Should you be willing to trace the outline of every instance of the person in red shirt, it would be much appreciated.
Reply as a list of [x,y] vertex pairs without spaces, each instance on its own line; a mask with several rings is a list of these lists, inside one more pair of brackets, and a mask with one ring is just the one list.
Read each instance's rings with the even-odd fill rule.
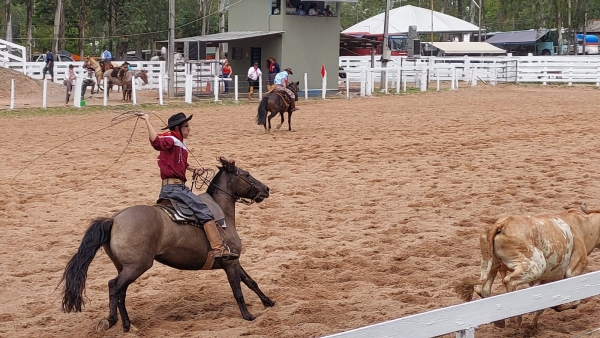
[[213,215],[205,204],[185,185],[186,179],[186,170],[195,173],[202,173],[204,169],[190,167],[187,161],[188,151],[184,141],[189,135],[190,129],[189,122],[194,115],[187,116],[181,112],[171,116],[168,120],[168,125],[162,130],[169,129],[169,131],[158,135],[152,125],[147,114],[139,114],[140,118],[145,119],[149,135],[150,142],[154,149],[159,151],[158,164],[162,181],[162,187],[158,198],[169,198],[178,200],[189,206],[202,224],[212,249],[214,258],[231,259],[239,258],[238,254],[231,252],[221,236]]

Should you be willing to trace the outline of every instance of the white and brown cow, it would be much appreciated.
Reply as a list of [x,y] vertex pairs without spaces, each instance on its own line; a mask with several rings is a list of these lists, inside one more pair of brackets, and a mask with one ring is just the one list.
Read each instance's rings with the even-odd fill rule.
[[[490,296],[493,282],[499,271],[502,277],[502,282],[507,292],[516,290],[519,286],[527,284],[532,285],[548,283],[581,274],[586,268],[588,261],[587,257],[596,247],[600,247],[600,210],[587,211],[583,205],[580,209],[573,209],[556,214],[544,214],[532,216],[510,216],[499,220],[480,236],[480,246],[482,258],[480,279],[467,278],[456,285],[455,290],[463,300],[470,301],[474,292],[483,298]],[[558,311],[576,308],[579,301],[552,308]],[[538,320],[543,310],[539,310],[533,320],[533,331],[537,330]],[[497,326],[504,327],[504,319],[495,323]],[[521,322],[520,315],[516,320],[517,328]]]

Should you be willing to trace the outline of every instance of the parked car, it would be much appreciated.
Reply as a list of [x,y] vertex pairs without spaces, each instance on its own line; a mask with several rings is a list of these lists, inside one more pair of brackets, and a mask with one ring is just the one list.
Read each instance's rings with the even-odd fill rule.
[[[61,54],[59,54],[55,56],[55,61],[60,62],[74,62],[74,61],[72,57]],[[45,54],[34,54],[32,57],[32,61],[35,62],[44,62]]]

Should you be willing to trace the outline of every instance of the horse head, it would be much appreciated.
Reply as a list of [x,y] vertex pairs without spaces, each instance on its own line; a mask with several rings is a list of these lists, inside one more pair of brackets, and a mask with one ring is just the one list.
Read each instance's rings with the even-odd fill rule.
[[144,82],[144,84],[148,84],[148,79],[147,70],[140,70],[136,77],[137,77],[141,78]]
[[287,88],[291,90],[295,95],[295,101],[298,101],[299,83],[299,81],[295,82],[290,82],[287,86]]
[[221,192],[229,195],[237,200],[244,199],[248,199],[252,201],[248,203],[256,202],[259,203],[269,196],[269,188],[264,184],[255,178],[248,172],[236,166],[234,161],[229,161],[222,157],[218,158],[223,166],[218,167],[219,171],[212,180],[206,192],[212,196],[216,193]]

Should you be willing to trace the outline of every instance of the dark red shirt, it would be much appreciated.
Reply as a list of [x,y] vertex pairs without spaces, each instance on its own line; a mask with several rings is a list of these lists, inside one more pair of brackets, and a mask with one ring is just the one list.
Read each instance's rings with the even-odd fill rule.
[[186,170],[189,165],[187,161],[188,155],[188,150],[180,134],[174,131],[169,131],[158,136],[151,144],[155,150],[161,151],[160,152],[157,158],[161,176],[161,179],[176,178],[186,181]]

